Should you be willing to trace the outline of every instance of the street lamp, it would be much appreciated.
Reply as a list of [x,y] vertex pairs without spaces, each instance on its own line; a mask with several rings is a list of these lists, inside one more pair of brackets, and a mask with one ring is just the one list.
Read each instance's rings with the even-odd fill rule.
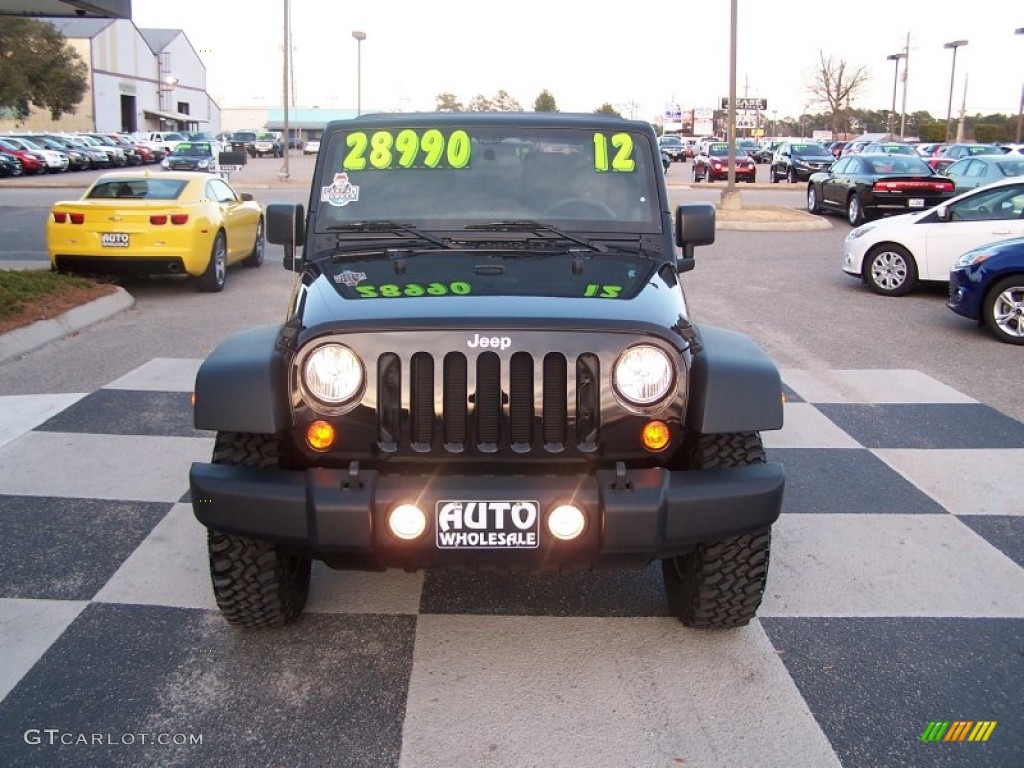
[[361,42],[366,39],[366,34],[361,31],[352,31],[352,36],[357,42],[357,115],[361,115]]
[[892,106],[887,123],[887,132],[891,137],[893,134],[893,121],[895,113],[896,99],[898,79],[899,60],[906,58],[906,53],[896,53],[886,56],[887,60],[895,61]]
[[953,50],[951,74],[948,105],[947,112],[947,127],[945,139],[948,143],[951,139],[951,109],[953,93],[955,72],[955,66],[957,49],[962,46],[967,44],[968,40],[957,40],[943,44],[944,48]]
[[[1022,84],[1021,96],[1020,101],[1016,131],[1016,143],[1021,143],[1022,127],[1022,116],[1024,116],[1024,84]],[[1024,27],[1015,29],[1015,34],[1020,35],[1024,35]]]

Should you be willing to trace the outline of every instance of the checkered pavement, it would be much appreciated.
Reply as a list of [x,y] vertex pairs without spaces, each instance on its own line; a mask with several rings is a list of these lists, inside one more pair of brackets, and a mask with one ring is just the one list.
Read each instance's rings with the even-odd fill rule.
[[[213,438],[192,428],[189,395],[200,360],[155,359],[95,392],[0,397],[0,761],[3,765],[318,766],[760,766],[1024,766],[1024,425],[916,371],[786,370],[786,427],[763,436],[770,456],[788,469],[784,513],[775,528],[768,588],[758,619],[746,628],[722,632],[688,630],[667,615],[659,569],[561,575],[334,572],[315,564],[309,606],[299,623],[279,630],[237,630],[222,622],[209,588],[204,530],[193,518],[186,494],[189,463],[209,458]],[[986,743],[921,742],[921,735],[932,720],[998,722]]]

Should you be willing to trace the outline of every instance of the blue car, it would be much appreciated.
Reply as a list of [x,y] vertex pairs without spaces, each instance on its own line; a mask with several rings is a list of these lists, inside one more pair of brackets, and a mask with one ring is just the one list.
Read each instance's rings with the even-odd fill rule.
[[999,341],[1024,346],[1024,236],[991,243],[971,250],[960,256],[950,274],[948,307],[957,313],[986,325]]

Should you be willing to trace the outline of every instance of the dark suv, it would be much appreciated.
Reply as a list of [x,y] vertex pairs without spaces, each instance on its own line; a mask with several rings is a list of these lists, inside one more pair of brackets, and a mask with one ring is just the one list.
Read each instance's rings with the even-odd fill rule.
[[686,159],[686,144],[682,139],[677,136],[669,135],[663,135],[658,138],[658,144],[661,150],[669,157],[672,162],[684,162]]
[[245,152],[251,157],[256,157],[255,146],[257,135],[255,131],[237,131],[230,136],[230,150],[237,152]]
[[783,467],[766,461],[759,431],[782,428],[782,390],[777,368],[746,335],[692,321],[681,283],[694,264],[694,248],[715,241],[715,207],[701,202],[671,209],[655,134],[649,123],[596,115],[437,112],[363,116],[326,125],[308,203],[274,203],[267,207],[268,240],[284,247],[284,266],[299,273],[283,322],[229,336],[201,365],[195,386],[195,426],[217,433],[211,461],[192,464],[189,483],[194,514],[206,527],[214,595],[226,620],[240,626],[275,626],[297,619],[307,599],[312,559],[340,569],[574,569],[643,567],[659,559],[671,610],[686,626],[719,628],[745,625],[756,614],[767,578],[771,526],[779,515],[784,484]]
[[769,179],[771,183],[776,183],[781,179],[787,179],[791,183],[808,180],[813,173],[829,170],[835,160],[831,152],[822,145],[815,142],[799,143],[786,142],[780,145],[773,155],[769,171]]

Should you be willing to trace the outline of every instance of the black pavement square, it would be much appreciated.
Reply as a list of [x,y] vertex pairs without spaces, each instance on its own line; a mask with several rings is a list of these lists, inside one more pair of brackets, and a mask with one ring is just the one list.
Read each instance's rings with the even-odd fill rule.
[[[5,768],[24,765],[107,766],[177,765],[184,766],[394,766],[398,764],[415,632],[415,616],[306,615],[296,624],[282,629],[239,631],[228,626],[217,612],[189,609],[95,604],[88,606],[0,704],[0,750]],[[55,728],[62,734],[103,734],[101,744],[25,743],[27,730]]]
[[886,513],[901,514],[946,513],[944,508],[866,449],[771,448],[767,450],[767,460],[783,464],[786,474],[786,485],[783,500],[783,513]]
[[[1021,639],[1024,635],[1024,619],[896,618],[761,618],[762,626],[844,766],[909,766],[1019,768],[1024,750],[1024,708],[1021,695],[1024,685]],[[990,738],[985,743],[922,742],[921,738],[931,721],[997,721]]]
[[958,519],[969,527],[993,546],[998,549],[1024,569],[1024,517],[999,515],[959,515]]
[[581,617],[644,617],[669,615],[659,561],[641,570],[605,570],[578,572],[470,572],[434,570],[425,574],[421,595],[420,614],[458,614]]
[[126,435],[200,437],[208,437],[211,433],[194,429],[190,393],[109,389],[100,389],[71,405],[36,428],[41,431]]
[[0,496],[0,528],[3,532],[4,545],[0,550],[0,598],[90,600],[172,508],[170,503],[24,496]]
[[941,404],[849,404],[825,403],[814,406],[844,431],[866,448],[878,449],[891,448],[926,449],[985,448],[1024,448],[1024,425],[988,406],[969,403]]

